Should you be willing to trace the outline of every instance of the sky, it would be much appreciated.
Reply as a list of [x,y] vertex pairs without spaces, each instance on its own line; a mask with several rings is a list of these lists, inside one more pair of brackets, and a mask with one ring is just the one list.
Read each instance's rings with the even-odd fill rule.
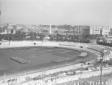
[[112,0],[0,0],[0,23],[4,23],[19,24],[69,24],[74,25],[78,24],[89,25],[112,25]]

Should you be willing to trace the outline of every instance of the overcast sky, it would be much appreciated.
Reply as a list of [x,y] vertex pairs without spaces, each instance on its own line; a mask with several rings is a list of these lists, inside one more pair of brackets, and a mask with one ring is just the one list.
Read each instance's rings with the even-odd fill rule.
[[69,24],[73,25],[78,24],[95,25],[112,25],[112,0],[0,0],[0,11],[1,9],[0,23],[4,23],[21,24]]

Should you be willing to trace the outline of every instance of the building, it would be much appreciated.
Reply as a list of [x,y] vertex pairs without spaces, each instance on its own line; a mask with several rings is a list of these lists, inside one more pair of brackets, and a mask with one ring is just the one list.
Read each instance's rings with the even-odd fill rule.
[[111,27],[109,26],[103,26],[102,29],[103,27],[102,32],[103,37],[104,36],[107,36],[111,33],[110,32]]
[[49,35],[50,29],[50,25],[39,25],[38,28],[39,33],[43,34],[44,35]]
[[60,30],[58,30],[58,26],[56,25],[50,25],[50,34],[58,34],[56,33]]
[[110,26],[110,30],[109,35],[112,36],[112,26]]
[[111,33],[110,32],[111,27],[109,26],[103,26],[95,25],[97,26],[92,25],[94,26],[90,26],[90,34],[93,35],[100,35],[107,36]]
[[7,30],[8,24],[2,24],[0,27],[0,34],[7,34]]
[[102,26],[101,26],[94,25],[90,26],[90,34],[93,35],[102,35]]
[[80,36],[85,35],[89,35],[90,33],[90,26],[82,25],[76,25],[75,27],[74,25],[74,28],[73,32],[74,30],[74,35],[82,35]]

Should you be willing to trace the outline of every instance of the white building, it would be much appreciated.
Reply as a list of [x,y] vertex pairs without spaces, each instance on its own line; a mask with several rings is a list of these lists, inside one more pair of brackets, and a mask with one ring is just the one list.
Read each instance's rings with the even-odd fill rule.
[[103,36],[108,35],[109,35],[111,27],[112,26],[103,26],[95,25],[97,26],[94,25],[92,26],[90,26],[90,34],[93,35],[97,35],[95,34],[101,35],[105,35]]
[[105,35],[103,36],[107,35],[108,36],[110,32],[111,27],[109,26],[103,26],[102,29],[103,27],[102,31],[102,35]]
[[92,35],[101,34],[102,28],[102,26],[99,26],[94,25],[90,26],[90,34]]
[[0,32],[0,34],[7,34],[7,30],[3,30],[5,31]]

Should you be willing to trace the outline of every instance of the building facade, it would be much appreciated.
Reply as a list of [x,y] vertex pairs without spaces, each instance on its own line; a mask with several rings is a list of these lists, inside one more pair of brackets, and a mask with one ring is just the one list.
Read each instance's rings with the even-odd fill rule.
[[111,30],[111,26],[104,26],[94,25],[96,26],[92,25],[94,26],[90,26],[90,34],[93,35],[99,35],[108,36],[109,35]]

